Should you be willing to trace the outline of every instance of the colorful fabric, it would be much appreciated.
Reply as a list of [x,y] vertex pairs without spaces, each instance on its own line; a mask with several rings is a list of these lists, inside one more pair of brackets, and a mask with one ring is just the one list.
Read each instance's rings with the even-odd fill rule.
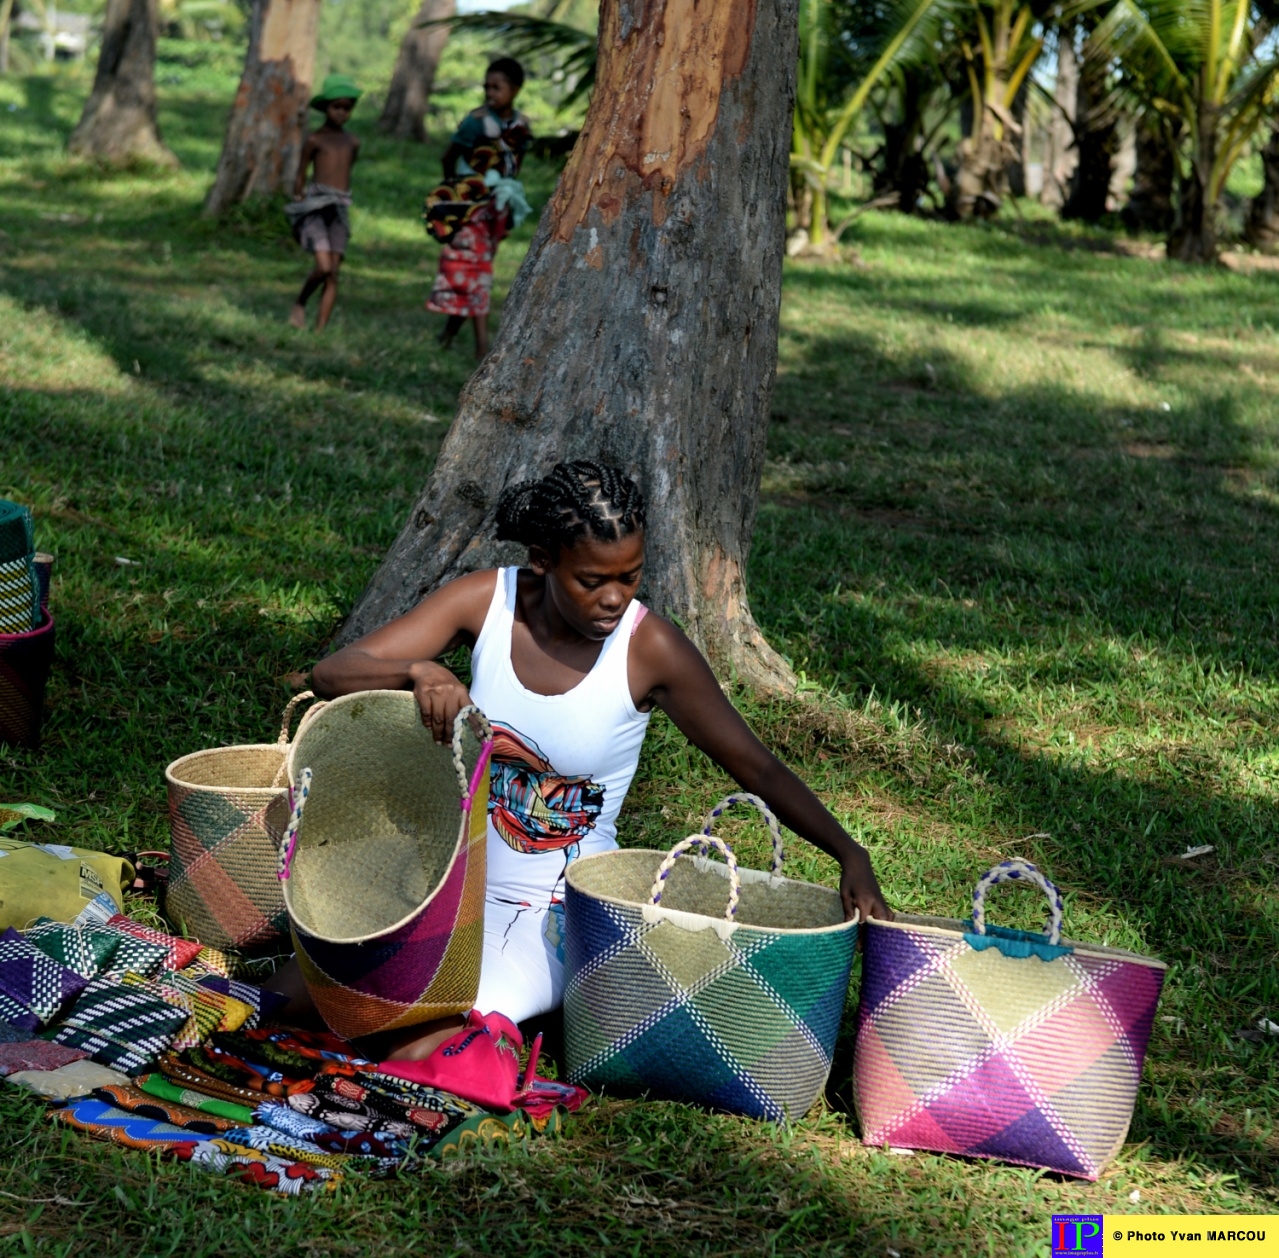
[[230,1141],[275,1157],[338,1170],[357,1168],[371,1174],[386,1174],[398,1168],[400,1159],[395,1157],[379,1158],[361,1158],[348,1153],[328,1151],[308,1141],[287,1135],[264,1125],[256,1125],[228,1131],[225,1136]]
[[524,1045],[519,1029],[500,1013],[481,1015],[478,1010],[472,1010],[462,1028],[442,1043],[428,1056],[420,1060],[391,1060],[380,1064],[380,1073],[427,1087],[451,1092],[491,1111],[508,1112],[514,1108],[520,1080],[520,1051]]
[[0,1017],[6,1024],[19,1030],[28,1036],[40,1027],[40,1019],[33,1013],[4,993],[0,991]]
[[990,927],[980,948],[965,935],[965,923],[899,918],[893,923],[867,922],[854,1069],[855,1091],[865,1142],[997,1158],[1093,1180],[1121,1146],[1127,1132],[1164,973],[1163,965],[1117,951],[1066,945],[1053,960],[1005,954]]
[[240,1125],[234,1120],[180,1104],[158,1098],[137,1086],[110,1085],[94,1090],[95,1098],[126,1112],[174,1126],[199,1135],[213,1135],[230,1131]]
[[466,164],[469,169],[483,173],[490,168],[477,159],[477,150],[483,148],[492,149],[499,159],[495,167],[503,174],[511,178],[518,174],[524,156],[532,142],[531,126],[526,115],[519,111],[513,111],[511,118],[503,119],[485,104],[464,117],[449,143],[459,147],[470,155]]
[[143,1070],[168,1048],[188,1019],[187,1012],[156,996],[150,989],[129,987],[104,979],[96,979],[82,992],[54,1037],[56,1042],[88,1051],[95,1061],[133,1075]]
[[85,1058],[52,1070],[35,1070],[15,1072],[8,1077],[8,1082],[31,1091],[51,1101],[62,1102],[72,1098],[86,1096],[98,1088],[113,1085],[128,1085],[128,1076]]
[[225,1175],[285,1195],[296,1196],[308,1191],[334,1189],[341,1179],[340,1173],[328,1168],[284,1160],[220,1138],[216,1138],[195,1144],[173,1145],[174,1156],[208,1171]]
[[0,1019],[0,1043],[22,1043],[29,1042],[32,1038],[30,1029],[15,1025]]
[[42,918],[25,932],[25,937],[33,946],[87,980],[97,978],[108,969],[122,939],[116,932],[55,922],[47,918]]
[[239,972],[243,964],[230,953],[214,947],[204,946],[191,965],[191,969],[211,976],[230,977]]
[[229,1120],[232,1125],[244,1125],[253,1121],[254,1111],[251,1107],[229,1101],[218,1099],[172,1082],[159,1073],[152,1073],[138,1077],[135,1081],[137,1088],[147,1094],[183,1107]]
[[49,1022],[88,985],[89,981],[36,948],[14,929],[8,928],[0,936],[0,991],[44,1022]]
[[[406,1156],[412,1137],[411,1124],[408,1131],[371,1127],[343,1127],[294,1108],[294,1097],[286,1103],[276,1101],[264,1102],[255,1113],[255,1120],[291,1138],[304,1140],[326,1151],[380,1158],[398,1159]],[[317,1114],[324,1112],[321,1100],[302,1102]],[[346,1120],[345,1113],[335,1111],[333,1117],[341,1122]],[[299,1093],[295,1097],[308,1095]]]
[[8,634],[24,633],[31,630],[40,620],[39,590],[34,563],[34,527],[30,507],[0,499],[0,632]]
[[213,1098],[253,1108],[262,1102],[261,1092],[228,1082],[209,1073],[170,1052],[161,1056],[157,1064],[159,1073],[171,1082],[181,1087],[187,1088]]
[[0,1078],[22,1071],[34,1070],[41,1071],[51,1071],[88,1057],[87,1053],[42,1040],[29,1040],[25,1042],[0,1042]]
[[165,948],[163,967],[170,970],[181,970],[197,958],[203,946],[199,941],[180,938],[148,927],[118,913],[107,921],[106,927],[120,933]]
[[158,997],[187,1010],[188,1022],[173,1040],[172,1049],[178,1052],[204,1044],[218,1030],[238,1030],[252,1014],[251,1008],[245,1004],[199,984],[197,980],[181,972],[164,971],[153,980],[137,980],[152,986]]
[[209,975],[198,980],[202,986],[231,997],[249,1006],[253,1012],[243,1025],[244,1029],[253,1029],[261,1025],[273,1022],[275,1014],[288,1004],[288,998],[278,993],[232,978],[215,975]]
[[490,199],[468,208],[466,220],[457,226],[441,249],[438,272],[426,302],[426,309],[431,312],[464,318],[480,317],[489,314],[493,281],[493,261],[498,247],[506,232],[506,215],[499,215]]
[[[81,928],[92,927],[103,927],[113,917],[120,913],[121,906],[110,893],[102,892],[92,898],[78,913],[71,924]],[[134,876],[130,873],[130,880]]]
[[50,1118],[93,1137],[108,1140],[128,1148],[147,1150],[179,1144],[191,1144],[195,1138],[192,1132],[172,1124],[138,1113],[130,1113],[94,1096],[72,1100],[65,1108],[51,1110]]

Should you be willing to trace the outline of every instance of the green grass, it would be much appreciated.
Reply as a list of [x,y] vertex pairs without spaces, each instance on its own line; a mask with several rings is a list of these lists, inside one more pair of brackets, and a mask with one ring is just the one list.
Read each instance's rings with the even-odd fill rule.
[[[869,215],[855,229],[861,265],[788,267],[775,413],[749,581],[757,618],[805,678],[806,703],[741,701],[750,718],[873,852],[887,896],[901,908],[960,914],[981,871],[1011,853],[1038,859],[1067,891],[1067,933],[1160,954],[1172,965],[1128,1148],[1097,1185],[926,1155],[899,1157],[861,1147],[849,1109],[847,1043],[824,1112],[786,1131],[664,1104],[594,1103],[555,1141],[467,1156],[406,1182],[344,1185],[336,1196],[287,1203],[54,1131],[37,1105],[0,1091],[9,1138],[0,1238],[15,1253],[271,1254],[352,1253],[1046,1255],[1051,1212],[1279,1211],[1276,1048],[1236,1034],[1279,1011],[1276,826],[1279,617],[1271,589],[1279,553],[1279,356],[1274,279],[1178,268],[1111,253],[1107,237],[1033,219],[966,228]],[[355,238],[331,335],[296,335],[283,320],[305,267],[273,207],[212,225],[197,214],[217,155],[227,97],[203,81],[162,88],[164,135],[185,163],[177,174],[103,176],[60,155],[86,86],[72,78],[0,79],[0,493],[35,505],[39,544],[57,554],[58,654],[42,751],[0,751],[0,794],[56,807],[58,840],[119,850],[167,843],[163,765],[197,747],[269,737],[294,673],[314,661],[395,534],[428,472],[471,365],[466,352],[440,356],[421,308],[436,258],[415,217],[436,155],[370,138],[356,177]],[[658,845],[682,836],[727,783],[659,717],[623,825],[624,842]],[[499,255],[499,298],[532,235],[529,223]],[[728,827],[750,864],[763,862],[763,840],[744,821]],[[1035,925],[1039,906],[1007,897],[995,912],[1013,925]],[[830,879],[829,862],[792,843],[794,872]],[[529,168],[534,203],[545,202],[555,171]],[[1199,843],[1216,851],[1189,864],[1176,857]]]

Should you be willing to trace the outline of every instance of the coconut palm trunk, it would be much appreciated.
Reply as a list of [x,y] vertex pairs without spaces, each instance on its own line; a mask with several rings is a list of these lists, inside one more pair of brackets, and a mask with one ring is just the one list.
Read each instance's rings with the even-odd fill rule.
[[448,25],[427,25],[455,16],[457,0],[422,0],[421,7],[401,42],[383,110],[378,123],[379,129],[396,138],[424,142],[427,138],[425,119],[438,65],[449,36]]

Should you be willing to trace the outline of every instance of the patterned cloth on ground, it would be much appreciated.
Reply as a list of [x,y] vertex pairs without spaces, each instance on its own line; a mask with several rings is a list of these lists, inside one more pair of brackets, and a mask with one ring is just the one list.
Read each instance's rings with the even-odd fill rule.
[[165,1101],[187,1108],[228,1120],[234,1125],[243,1125],[253,1121],[254,1111],[251,1107],[230,1101],[222,1100],[174,1083],[156,1072],[138,1077],[135,1082],[139,1090]]
[[333,1189],[341,1179],[340,1173],[328,1168],[311,1166],[305,1163],[287,1161],[219,1138],[195,1144],[175,1145],[172,1153],[181,1159],[210,1172],[223,1174],[284,1195],[299,1195],[305,1191]]
[[145,926],[121,914],[117,914],[106,922],[107,928],[164,948],[165,952],[164,968],[171,970],[181,970],[197,958],[203,947],[198,941],[183,939]]
[[215,1034],[208,1045],[188,1051],[187,1059],[199,1068],[227,1082],[272,1096],[283,1096],[303,1086],[313,1077],[321,1073],[353,1075],[372,1068],[374,1063],[353,1054],[351,1045],[328,1032],[315,1032],[286,1028],[257,1028],[250,1030]]
[[159,1146],[193,1142],[196,1138],[192,1132],[167,1122],[124,1110],[96,1097],[77,1098],[64,1108],[51,1111],[50,1116],[53,1121],[65,1124],[92,1136],[109,1140],[129,1148],[140,1149],[153,1149]]
[[0,1077],[8,1076],[21,1071],[51,1071],[89,1056],[83,1051],[37,1039],[24,1042],[0,1042]]
[[195,971],[200,971],[212,976],[229,977],[239,972],[242,967],[239,959],[220,949],[205,945],[190,966]]
[[134,1074],[143,1070],[167,1049],[187,1021],[187,1012],[157,997],[150,989],[128,987],[103,978],[93,982],[82,992],[54,1037],[56,1042],[84,1049],[98,1062]]
[[270,1100],[262,1104],[255,1112],[256,1121],[281,1133],[287,1137],[306,1141],[326,1151],[387,1159],[401,1159],[408,1151],[410,1137],[385,1130],[351,1130],[338,1127],[293,1109],[292,1105]]
[[36,1016],[16,1001],[0,991],[0,1018],[5,1024],[22,1032],[25,1036],[29,1037],[30,1033],[38,1029],[40,1021]]
[[79,1060],[54,1070],[21,1071],[8,1076],[8,1082],[28,1089],[47,1099],[60,1102],[77,1097],[86,1096],[98,1088],[111,1085],[128,1085],[129,1077],[90,1060]]
[[125,1086],[111,1085],[94,1090],[95,1098],[118,1109],[202,1135],[215,1135],[235,1129],[239,1125],[235,1119],[223,1117],[178,1103],[161,1099],[137,1086]]
[[210,975],[197,980],[204,986],[249,1005],[255,1013],[244,1023],[244,1029],[252,1029],[262,1024],[272,1022],[276,1013],[288,1003],[288,998],[278,993],[232,978],[215,975]]
[[227,1131],[225,1139],[273,1156],[338,1170],[358,1170],[375,1175],[385,1175],[397,1169],[400,1163],[399,1157],[363,1157],[351,1152],[332,1152],[306,1140],[291,1136],[263,1124]]
[[13,928],[8,928],[0,936],[0,991],[44,1022],[51,1022],[65,1006],[88,986],[88,980],[35,947]]
[[262,1102],[261,1092],[236,1085],[212,1075],[171,1053],[166,1053],[158,1060],[158,1071],[167,1079],[179,1086],[188,1088],[213,1098],[243,1105],[253,1108]]
[[81,927],[41,918],[25,932],[25,939],[47,955],[88,980],[96,979],[107,970],[121,942],[121,936],[117,933],[91,927]]
[[248,1005],[202,986],[196,980],[181,972],[164,970],[155,979],[145,980],[126,975],[125,982],[150,986],[159,998],[185,1009],[188,1014],[187,1023],[174,1039],[172,1047],[175,1052],[203,1045],[215,1031],[239,1029],[253,1012]]

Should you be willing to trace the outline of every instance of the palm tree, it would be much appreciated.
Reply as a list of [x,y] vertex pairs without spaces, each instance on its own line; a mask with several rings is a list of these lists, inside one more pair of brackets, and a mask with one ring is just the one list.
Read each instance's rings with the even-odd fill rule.
[[1271,26],[1251,0],[1115,0],[1092,35],[1099,49],[1120,59],[1127,85],[1174,134],[1179,131],[1186,139],[1176,153],[1178,192],[1176,219],[1168,237],[1168,257],[1185,261],[1212,261],[1218,256],[1218,221],[1227,178],[1273,104],[1279,61]]

